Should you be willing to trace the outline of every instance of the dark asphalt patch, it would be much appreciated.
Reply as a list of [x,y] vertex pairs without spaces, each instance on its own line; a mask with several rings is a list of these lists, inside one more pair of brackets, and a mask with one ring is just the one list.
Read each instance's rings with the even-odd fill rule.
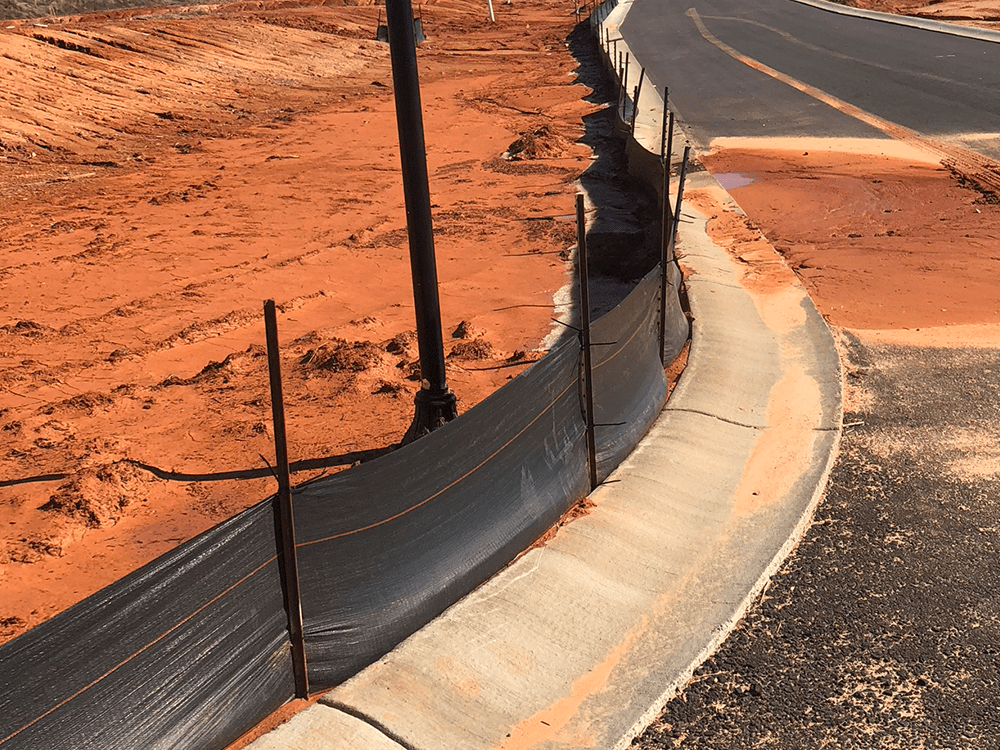
[[632,746],[650,750],[662,748],[969,748],[1000,748],[1000,594],[997,552],[1000,541],[1000,424],[1000,352],[994,350],[872,346],[847,335],[845,349],[848,386],[869,394],[844,419],[847,426],[826,494],[803,541],[717,653],[709,659]]

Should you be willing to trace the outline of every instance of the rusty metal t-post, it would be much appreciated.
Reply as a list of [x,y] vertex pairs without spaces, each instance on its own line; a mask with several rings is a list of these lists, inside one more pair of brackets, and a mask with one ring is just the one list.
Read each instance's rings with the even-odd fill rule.
[[264,302],[264,312],[276,460],[275,475],[278,482],[278,492],[276,496],[276,534],[279,551],[278,560],[288,624],[296,698],[308,698],[309,688],[294,528],[294,520],[288,458],[275,305],[273,299]]
[[673,217],[671,212],[669,190],[672,155],[672,141],[674,118],[672,111],[668,113],[665,92],[664,99],[664,121],[661,142],[662,166],[663,170],[662,181],[661,220],[660,298],[658,342],[661,364],[666,365],[665,359],[666,311],[671,245],[670,239],[673,235]]
[[444,353],[428,178],[413,24],[413,12],[410,0],[386,0],[386,12],[405,204],[422,387],[415,396],[415,416],[402,442],[410,442],[455,418],[457,411],[456,399],[446,382]]
[[595,428],[595,402],[593,384],[593,370],[591,350],[591,330],[589,292],[589,276],[587,263],[586,220],[584,198],[583,194],[577,194],[576,204],[578,261],[580,292],[581,329],[580,333],[583,362],[586,440],[590,489],[594,490],[598,485]]

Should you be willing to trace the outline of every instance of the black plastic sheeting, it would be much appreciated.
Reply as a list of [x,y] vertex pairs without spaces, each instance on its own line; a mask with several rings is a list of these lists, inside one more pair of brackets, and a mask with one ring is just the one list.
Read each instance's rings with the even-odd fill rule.
[[295,498],[298,555],[310,684],[318,688],[334,686],[371,663],[486,580],[541,536],[575,501],[588,493],[584,423],[581,418],[578,381],[580,350],[576,340],[566,340],[527,371],[459,419],[393,454],[304,488]]
[[265,501],[209,530],[8,643],[0,649],[0,747],[6,750],[141,748],[222,748],[294,695],[288,632],[278,571],[272,504]]
[[661,410],[667,394],[667,383],[658,350],[659,296],[661,281],[659,267],[655,267],[623,301],[593,324],[591,333],[594,388],[598,481],[604,481],[632,450],[649,428]]
[[[497,392],[458,419],[400,451],[294,490],[297,551],[310,687],[314,691],[330,688],[363,669],[496,573],[531,544],[588,491],[581,349],[571,337]],[[294,680],[279,570],[272,498],[202,534],[0,648],[0,750],[148,748],[222,749],[294,695]],[[667,394],[658,345],[660,273],[657,267],[614,309],[594,323],[592,332],[598,477],[602,482],[635,446],[659,414]],[[668,268],[663,362],[673,360],[688,339],[688,323],[679,299],[680,272],[673,262]],[[662,171],[650,168],[637,175],[648,182],[662,179]]]
[[[421,440],[377,460],[294,490],[298,561],[310,685],[313,692],[334,686],[373,662],[497,572],[531,544],[588,491],[580,342],[571,337],[475,408]],[[0,648],[0,750],[51,748],[223,748],[294,695],[294,682],[278,564],[273,505],[270,499],[213,528]],[[604,479],[638,442],[662,407],[667,388],[657,349],[659,270],[650,273],[622,303],[594,324],[594,375],[599,473]],[[687,330],[678,307],[670,330]]]

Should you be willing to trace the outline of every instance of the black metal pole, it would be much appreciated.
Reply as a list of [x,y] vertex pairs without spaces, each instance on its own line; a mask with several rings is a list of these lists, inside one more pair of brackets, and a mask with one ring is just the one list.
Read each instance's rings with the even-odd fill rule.
[[639,109],[639,100],[641,93],[645,72],[644,67],[641,67],[639,79],[634,92],[633,109],[631,123],[631,132],[634,135]]
[[667,140],[665,150],[665,160],[667,164],[668,172],[671,167],[672,157],[672,146],[674,127],[674,113],[669,111],[667,118],[668,123],[667,128]]
[[661,161],[664,160],[666,152],[665,148],[667,127],[668,111],[668,99],[669,91],[667,87],[664,87],[663,104],[663,113],[661,123],[661,140],[660,151]]
[[405,203],[422,385],[415,398],[415,416],[402,442],[409,442],[433,430],[457,416],[456,398],[447,386],[431,214],[431,209],[414,34],[411,0],[386,0],[386,11]]
[[592,491],[598,484],[597,471],[595,425],[593,379],[593,372],[591,352],[591,331],[586,236],[586,221],[583,195],[578,193],[576,204],[578,244],[578,262],[580,286],[581,332],[584,367],[584,381],[586,430],[589,476]]
[[288,621],[296,695],[299,699],[308,697],[309,687],[305,651],[305,646],[295,542],[294,523],[281,377],[275,306],[273,299],[264,302],[264,312],[276,461],[275,470],[278,483],[276,518],[276,527],[279,550],[279,567]]
[[690,146],[685,146],[679,179],[676,201],[673,218],[670,246],[670,260],[674,260],[674,250],[680,217],[684,186],[685,182],[689,156]]
[[672,233],[672,222],[670,214],[670,198],[669,193],[670,171],[670,163],[669,158],[662,161],[663,173],[662,184],[661,223],[660,296],[659,324],[658,339],[661,364],[666,365],[664,358],[665,341],[666,309],[668,282],[670,237]]

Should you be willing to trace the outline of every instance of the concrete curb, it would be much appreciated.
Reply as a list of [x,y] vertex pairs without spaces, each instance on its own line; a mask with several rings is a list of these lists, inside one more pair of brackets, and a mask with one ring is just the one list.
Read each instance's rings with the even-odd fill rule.
[[[560,531],[545,547],[534,549],[373,666],[327,694],[320,703],[366,721],[405,748],[475,750],[571,747],[624,748],[724,638],[804,533],[832,465],[841,430],[839,360],[828,329],[799,286],[755,299],[741,283],[746,270],[707,237],[705,217],[695,215],[682,243],[696,325],[687,373],[651,432],[607,482],[590,496],[597,507]],[[707,174],[691,187],[713,189]]]
[[[727,635],[801,537],[822,493],[839,441],[842,414],[839,358],[826,324],[778,254],[756,261],[787,278],[779,289],[756,290],[746,267],[708,237],[707,218],[688,207],[679,247],[695,322],[687,371],[657,422],[630,457],[591,496],[592,512],[561,529],[545,546],[532,549],[375,664],[326,694],[316,705],[250,746],[256,750],[345,750],[364,746],[381,750],[522,750],[528,748],[625,748]],[[690,189],[722,211],[738,211],[707,172],[691,176]],[[643,99],[635,135],[659,148],[659,129],[643,119],[658,108]]]
[[1000,43],[1000,32],[970,27],[959,26],[948,22],[859,9],[841,5],[827,0],[791,0],[794,2],[837,14],[857,17],[875,21],[910,27],[930,31],[996,43]]

